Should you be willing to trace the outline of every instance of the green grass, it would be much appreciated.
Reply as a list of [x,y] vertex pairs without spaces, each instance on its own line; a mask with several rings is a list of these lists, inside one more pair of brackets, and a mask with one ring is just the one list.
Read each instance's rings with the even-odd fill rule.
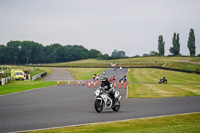
[[73,74],[74,76],[77,80],[87,80],[92,78],[94,74],[100,75],[98,74],[100,74],[108,68],[66,68],[72,72],[72,76]]
[[191,113],[193,114],[188,114],[169,116],[160,117],[148,118],[131,120],[114,122],[109,122],[98,124],[87,124],[89,125],[70,127],[53,129],[47,130],[43,130],[33,131],[33,133],[103,133],[142,133],[140,132],[149,133],[160,133],[158,132],[167,133],[175,133],[186,132],[195,133],[200,132],[200,113]]
[[47,74],[51,74],[53,72],[52,68],[48,67],[34,67],[34,69],[31,73],[31,77],[32,76],[39,74],[43,72],[47,72]]
[[[5,70],[8,71],[9,71],[9,72],[6,73],[10,73],[10,72],[10,69],[17,69],[26,70],[30,71],[30,73],[31,77],[35,75],[39,74],[43,72],[47,72],[47,74],[51,74],[53,72],[52,68],[48,67],[37,67],[23,66],[17,66],[15,65],[5,66],[6,65],[2,66],[6,69],[8,68],[9,70]],[[0,76],[1,78],[1,74]],[[9,76],[8,74],[7,76]]]
[[[171,71],[156,69],[139,68],[137,69],[131,69],[128,73],[128,81],[130,82],[134,82],[133,84],[129,84],[129,88],[128,95],[129,98],[153,98],[172,97],[191,96],[200,95],[200,75],[187,73]],[[168,80],[168,84],[158,84],[158,80],[164,76],[165,75],[166,76]]]
[[[53,73],[53,69],[50,67],[36,67],[35,69],[36,71],[34,75],[39,74],[43,72],[46,72],[48,74],[46,76],[52,73]],[[41,78],[37,79],[37,81],[42,81],[43,79],[44,78]]]
[[[111,63],[116,63],[118,68],[119,66],[126,67],[147,67],[151,66],[164,67],[180,69],[194,71],[196,71],[196,69],[200,69],[200,64],[192,64],[195,63],[200,63],[200,57],[138,57],[136,58],[127,58],[123,59],[107,60],[103,60],[89,59],[76,61],[59,63],[45,64],[43,65],[46,66],[58,66],[77,67],[110,67],[111,65]],[[187,62],[188,63],[183,63],[183,62]]]
[[12,93],[23,91],[28,90],[40,88],[50,86],[56,85],[56,82],[54,81],[14,81],[12,82],[7,84],[3,86],[0,86],[0,95],[2,95]]
[[164,67],[168,68],[181,69],[185,70],[196,71],[196,69],[199,69],[200,71],[200,64],[194,64],[179,62],[174,62],[172,63],[167,63]]
[[[0,86],[0,95],[2,95],[12,93],[23,91],[27,90],[40,88],[49,86],[56,85],[56,82],[52,81],[42,81],[41,82],[42,78],[38,78],[40,79],[37,79],[37,81],[13,81],[4,85],[5,86]],[[36,67],[32,68],[34,67],[20,66],[11,66],[12,69],[20,69],[24,70],[25,69],[30,70],[31,74],[31,75],[35,75],[43,72],[47,72],[47,74],[51,74],[53,72],[52,68],[48,67]]]

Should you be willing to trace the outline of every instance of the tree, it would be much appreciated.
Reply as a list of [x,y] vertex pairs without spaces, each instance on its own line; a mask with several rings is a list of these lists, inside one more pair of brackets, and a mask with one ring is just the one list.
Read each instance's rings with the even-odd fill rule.
[[159,53],[154,51],[151,51],[150,54],[150,56],[159,56]]
[[144,52],[143,57],[149,57],[150,55],[145,53]]
[[179,34],[176,35],[176,33],[174,33],[172,41],[173,47],[170,47],[169,51],[175,56],[180,54],[180,47],[179,38]]
[[190,55],[191,56],[195,56],[196,52],[195,49],[196,51],[195,40],[194,29],[191,28],[190,31],[188,40],[188,44],[187,45],[189,49]]
[[11,41],[7,43],[7,50],[10,60],[5,63],[16,64],[20,64],[19,60],[20,56],[21,46],[21,42],[19,41]]
[[179,34],[177,34],[176,41],[175,49],[176,48],[178,52],[179,55],[180,53],[180,45],[179,38]]
[[[49,45],[44,47],[43,45],[36,42],[30,41],[9,41],[6,46],[2,45],[0,45],[0,64],[21,64],[34,63],[32,64],[41,63],[50,63],[63,62],[79,60],[85,59],[92,58],[110,59],[110,56],[106,54],[102,55],[100,51],[93,49],[89,50],[80,45],[68,45],[64,46],[60,44],[56,43]],[[121,51],[117,51],[117,56],[121,57],[125,57],[125,52]]]
[[7,54],[6,47],[4,45],[0,45],[0,64],[1,64],[5,63],[7,55],[5,54]]
[[99,54],[98,59],[103,60],[109,60],[110,58],[108,54],[103,54],[105,55]]
[[160,55],[164,56],[165,50],[164,48],[165,42],[163,42],[163,37],[164,36],[160,35],[158,41],[158,50]]
[[88,58],[98,58],[98,57],[101,53],[101,52],[95,49],[92,49],[88,51]]
[[114,58],[124,58],[126,55],[124,51],[119,51],[115,50],[113,51],[111,56]]
[[174,55],[178,55],[178,50],[176,48],[170,47],[169,52],[170,50],[170,54],[171,53]]

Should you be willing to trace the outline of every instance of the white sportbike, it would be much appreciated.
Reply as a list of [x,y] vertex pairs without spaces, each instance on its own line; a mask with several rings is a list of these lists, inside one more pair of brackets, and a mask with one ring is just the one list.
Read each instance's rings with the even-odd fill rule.
[[114,97],[114,100],[112,100],[108,93],[109,92],[106,92],[104,87],[99,87],[99,89],[98,87],[94,93],[95,96],[95,100],[94,105],[96,111],[99,113],[102,112],[103,109],[111,109],[116,112],[119,111],[120,107],[120,101],[121,97],[119,91],[117,91],[112,87],[110,91],[113,91],[115,99]]

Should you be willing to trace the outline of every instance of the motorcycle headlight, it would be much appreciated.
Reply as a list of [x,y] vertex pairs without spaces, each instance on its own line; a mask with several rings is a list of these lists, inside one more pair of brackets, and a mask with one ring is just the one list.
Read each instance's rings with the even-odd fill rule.
[[115,95],[114,95],[116,99],[120,94],[118,91],[115,91]]
[[96,90],[94,94],[96,95],[94,96],[96,96],[100,95],[100,90]]

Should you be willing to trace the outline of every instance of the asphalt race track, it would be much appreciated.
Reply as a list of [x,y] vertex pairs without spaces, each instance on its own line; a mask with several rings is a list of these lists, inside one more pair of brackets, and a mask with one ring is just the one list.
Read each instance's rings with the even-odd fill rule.
[[[121,108],[119,112],[114,112],[111,110],[106,110],[101,113],[97,113],[94,108],[94,93],[95,88],[89,88],[85,86],[66,86],[61,85],[59,86],[55,85],[55,86],[38,89],[20,93],[2,96],[0,96],[0,132],[7,132],[28,130],[45,128],[65,126],[81,124],[91,123],[120,120],[128,119],[132,119],[156,116],[177,114],[195,112],[200,112],[200,96],[185,97],[169,98],[147,99],[126,99],[126,88],[118,89],[122,95]],[[121,77],[125,75],[128,69],[114,71],[114,69],[109,69],[105,72],[107,76],[116,75],[117,77]]]
[[43,79],[45,81],[62,81],[65,80],[63,81],[68,80],[73,80],[74,79],[70,71],[69,71],[65,68],[59,68],[55,67],[57,68],[53,68],[53,73],[50,75],[45,76]]

